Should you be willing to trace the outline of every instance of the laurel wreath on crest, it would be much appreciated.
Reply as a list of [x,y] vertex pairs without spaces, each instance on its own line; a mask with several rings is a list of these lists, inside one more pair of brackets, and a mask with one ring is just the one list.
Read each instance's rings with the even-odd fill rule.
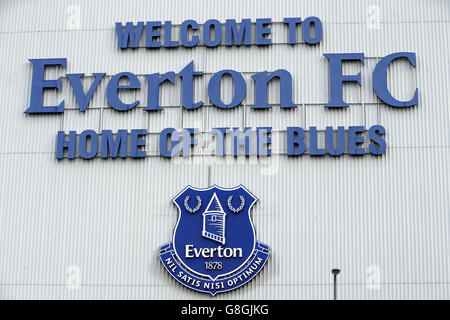
[[184,206],[187,211],[193,214],[193,213],[197,212],[200,208],[202,204],[201,198],[198,196],[196,196],[197,204],[197,206],[192,209],[189,205],[188,203],[190,198],[190,196],[186,196],[185,200],[184,201]]
[[241,203],[239,207],[238,208],[234,208],[231,203],[233,198],[233,196],[229,196],[228,200],[227,201],[228,208],[234,213],[237,213],[241,211],[245,206],[245,198],[242,196],[240,196],[240,201]]

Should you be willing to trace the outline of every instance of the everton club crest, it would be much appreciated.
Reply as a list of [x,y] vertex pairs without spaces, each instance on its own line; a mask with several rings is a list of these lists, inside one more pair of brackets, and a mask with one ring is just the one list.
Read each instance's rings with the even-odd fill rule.
[[160,258],[167,271],[178,281],[189,288],[214,295],[240,287],[256,276],[263,267],[269,256],[269,247],[257,240],[251,214],[251,209],[258,199],[244,187],[241,185],[234,188],[223,188],[215,185],[204,189],[188,186],[183,190],[172,200],[178,209],[178,219],[173,234],[172,241],[160,247]]

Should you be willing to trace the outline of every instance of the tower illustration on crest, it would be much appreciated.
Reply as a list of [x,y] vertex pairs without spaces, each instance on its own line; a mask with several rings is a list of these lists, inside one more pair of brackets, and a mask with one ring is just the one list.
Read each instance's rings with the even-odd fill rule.
[[203,225],[202,236],[204,237],[220,243],[224,245],[225,243],[225,218],[226,214],[223,209],[217,197],[216,193],[214,193],[206,209],[203,213]]

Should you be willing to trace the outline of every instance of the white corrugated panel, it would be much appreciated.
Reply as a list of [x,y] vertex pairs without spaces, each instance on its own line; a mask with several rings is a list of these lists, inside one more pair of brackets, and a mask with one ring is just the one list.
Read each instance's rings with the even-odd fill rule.
[[[162,2],[106,0],[94,1],[42,1],[1,1],[0,14],[2,113],[0,125],[0,299],[35,298],[125,299],[204,299],[210,296],[186,289],[174,281],[159,262],[158,247],[170,240],[177,213],[170,200],[188,184],[203,188],[214,183],[228,188],[242,183],[260,199],[253,212],[258,239],[272,247],[271,257],[259,276],[240,289],[213,297],[219,299],[328,299],[332,297],[331,267],[340,267],[338,298],[352,299],[450,299],[450,164],[449,58],[450,4],[447,0],[419,1],[359,0],[277,1],[273,0],[229,1],[187,1],[167,0]],[[235,47],[119,50],[114,22],[158,20],[172,20],[176,37],[178,26],[184,19],[217,20],[272,17],[274,45],[266,47]],[[323,139],[325,126],[382,125],[386,128],[387,153],[382,156],[300,157],[286,157],[285,132],[287,126],[317,127],[319,139]],[[56,131],[87,130],[147,129],[147,159],[55,160]],[[86,73],[85,88],[91,84],[94,71],[106,73],[85,113],[80,112],[67,78],[63,78],[63,92],[48,90],[43,97],[46,104],[56,104],[64,98],[66,111],[58,115],[25,115],[30,99],[32,68],[28,58],[68,58],[67,69],[54,68],[45,73],[49,80],[70,73]],[[210,156],[217,142],[210,130],[217,127],[259,127],[272,126],[272,157],[232,157],[231,137],[225,140],[227,158]],[[193,59],[195,71],[206,72],[195,80],[194,100],[206,103],[194,112],[181,108],[181,80],[163,85],[159,96],[163,111],[146,112],[148,89],[144,74],[179,72]],[[323,53],[364,52],[366,62],[344,64],[344,73],[362,73],[362,85],[344,85],[344,99],[351,104],[347,109],[324,109],[328,99],[328,62]],[[398,51],[417,52],[417,66],[414,70],[406,61],[396,61],[388,71],[388,87],[397,99],[411,99],[415,87],[419,87],[419,105],[402,110],[390,107],[380,102],[372,90],[372,71],[383,56]],[[213,73],[228,68],[241,72],[247,84],[247,95],[241,106],[226,111],[211,105],[206,88]],[[279,82],[269,84],[270,110],[252,110],[255,92],[252,73],[287,69],[293,76],[293,101],[298,108],[280,109]],[[165,159],[159,156],[159,132],[169,126],[177,129],[195,127],[203,131],[192,157]],[[281,24],[283,17],[318,15],[323,23],[323,40],[319,45],[287,44],[287,29]],[[114,111],[106,102],[106,85],[111,76],[124,70],[138,74],[142,89],[119,94],[127,104],[140,99],[140,106],[128,112]],[[221,85],[221,96],[225,104],[232,100],[233,84],[225,78]],[[73,279],[79,279],[80,287],[72,288]],[[257,146],[252,134],[252,151]]]

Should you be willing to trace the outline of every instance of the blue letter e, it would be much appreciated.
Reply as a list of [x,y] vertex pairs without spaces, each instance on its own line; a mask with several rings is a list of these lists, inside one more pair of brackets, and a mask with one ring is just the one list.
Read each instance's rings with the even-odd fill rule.
[[58,58],[54,59],[28,59],[33,65],[33,71],[31,91],[30,106],[25,112],[26,113],[36,114],[37,113],[60,113],[64,112],[64,100],[57,106],[43,106],[43,92],[45,88],[56,88],[60,91],[62,88],[62,79],[61,77],[56,80],[44,80],[44,72],[46,66],[62,66],[65,70],[67,59],[65,58]]

